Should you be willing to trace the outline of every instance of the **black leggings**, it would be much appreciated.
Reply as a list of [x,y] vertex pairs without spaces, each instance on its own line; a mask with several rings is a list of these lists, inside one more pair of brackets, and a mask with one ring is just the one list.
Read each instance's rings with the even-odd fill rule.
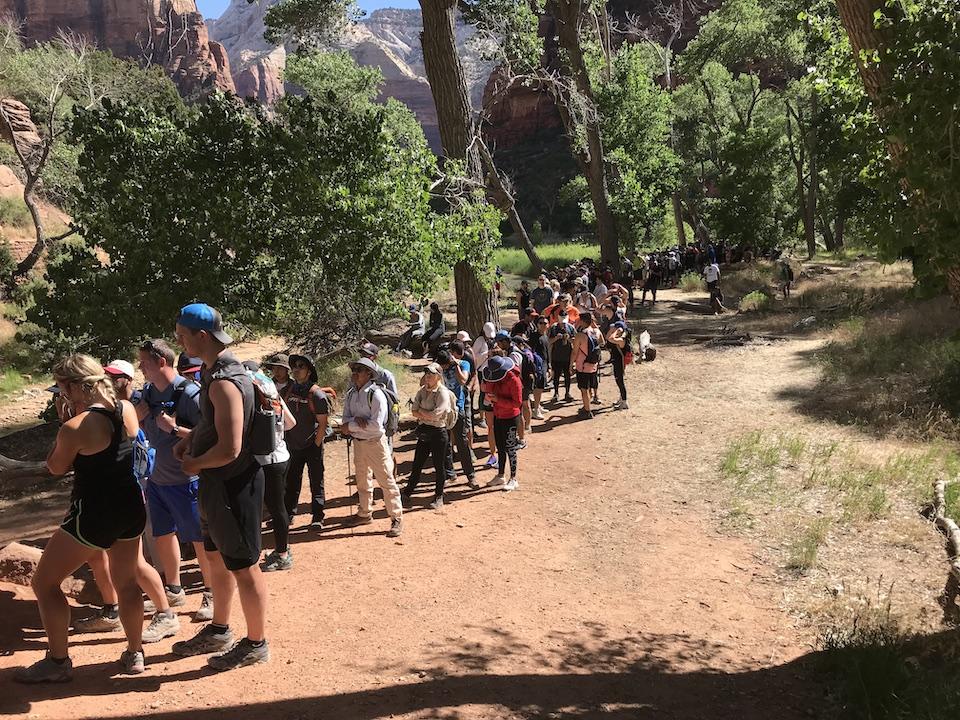
[[290,519],[286,508],[285,501],[286,474],[288,465],[288,461],[263,466],[265,482],[264,503],[271,516],[276,552],[283,553],[287,551]]
[[291,451],[287,475],[285,501],[288,513],[291,519],[296,515],[302,484],[303,471],[306,466],[309,479],[311,498],[311,512],[313,521],[323,520],[325,503],[324,472],[324,463],[323,446],[317,446],[312,442],[307,448]]
[[521,416],[519,415],[511,419],[494,418],[494,433],[499,467],[498,471],[500,475],[504,475],[506,464],[509,458],[510,470],[510,477],[515,478],[517,470],[517,454],[518,422]]
[[566,363],[553,364],[553,381],[554,395],[558,394],[561,376],[563,376],[565,387],[566,395],[570,395],[571,383],[571,373],[568,359]]
[[444,491],[446,478],[446,466],[448,454],[449,434],[447,429],[421,424],[417,427],[417,443],[411,471],[404,491],[408,496],[412,494],[419,482],[422,470],[428,457],[432,455],[435,473],[435,497],[442,497]]
[[620,392],[620,400],[627,400],[627,393],[624,380],[625,368],[624,357],[622,352],[619,348],[613,347],[610,352],[610,360],[615,380]]

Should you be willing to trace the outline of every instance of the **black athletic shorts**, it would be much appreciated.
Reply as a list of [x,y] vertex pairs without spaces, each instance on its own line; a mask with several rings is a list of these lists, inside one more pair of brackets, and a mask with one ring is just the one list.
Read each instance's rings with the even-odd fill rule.
[[259,561],[261,550],[261,528],[264,491],[264,474],[260,465],[254,461],[250,467],[234,477],[225,480],[209,478],[201,472],[199,483],[199,505],[201,517],[201,527],[205,551],[219,551],[228,570],[235,571],[250,567]]
[[577,385],[580,390],[590,390],[597,389],[599,384],[599,376],[598,372],[592,372],[590,373],[577,371],[576,375],[577,377]]
[[522,387],[522,398],[525,402],[531,398],[534,387],[534,381],[524,381]]
[[146,514],[142,491],[135,481],[128,488],[102,495],[91,495],[74,499],[60,528],[83,545],[100,550],[107,550],[117,541],[133,540],[139,537],[145,528]]

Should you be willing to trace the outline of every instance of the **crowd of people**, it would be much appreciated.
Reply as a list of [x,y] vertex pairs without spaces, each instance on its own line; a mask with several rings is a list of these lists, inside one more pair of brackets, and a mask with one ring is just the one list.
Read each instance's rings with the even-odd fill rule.
[[[443,508],[446,487],[457,477],[455,460],[470,490],[480,490],[479,470],[495,471],[486,485],[508,492],[519,488],[519,456],[529,441],[532,422],[544,419],[545,406],[575,402],[570,386],[577,380],[581,418],[591,418],[599,399],[600,351],[606,347],[619,395],[615,408],[628,408],[624,369],[633,359],[626,309],[632,289],[603,274],[564,277],[558,293],[544,275],[533,289],[521,288],[520,320],[507,332],[487,323],[476,340],[463,330],[446,343],[439,305],[432,303],[430,321],[405,334],[402,343],[419,342],[432,353],[409,409],[416,422],[413,465],[402,488],[395,471],[394,444],[399,432],[400,399],[395,376],[377,362],[381,348],[364,341],[349,366],[350,379],[338,423],[333,415],[336,391],[319,386],[316,364],[308,355],[276,353],[262,362],[239,361],[229,349],[232,341],[217,310],[200,302],[183,307],[175,321],[175,338],[184,351],[178,355],[166,341],[156,338],[138,346],[138,364],[147,384],[137,389],[134,364],[117,359],[105,367],[88,355],[69,355],[54,368],[54,404],[61,426],[46,463],[52,474],[74,473],[70,510],[46,547],[32,581],[49,644],[45,657],[14,676],[23,683],[65,682],[73,676],[68,650],[71,616],[60,582],[87,563],[104,600],[100,611],[74,624],[77,632],[123,631],[127,642],[119,660],[124,672],[136,675],[146,669],[143,646],[180,633],[179,608],[188,602],[181,578],[184,549],[197,557],[203,587],[193,620],[205,623],[193,637],[173,643],[172,652],[179,656],[207,655],[210,668],[224,670],[269,661],[264,573],[292,569],[289,529],[299,511],[304,472],[309,482],[309,531],[325,531],[324,442],[334,434],[346,438],[357,487],[357,511],[347,522],[354,527],[373,523],[374,483],[380,487],[389,522],[387,538],[402,535],[404,509],[411,507],[426,463],[432,459],[434,486],[429,508]],[[247,636],[236,639],[229,623],[235,594],[239,596]],[[274,548],[263,556],[261,538],[264,528],[273,535]],[[486,455],[478,442],[480,429],[486,429]],[[552,400],[543,398],[553,382]]]

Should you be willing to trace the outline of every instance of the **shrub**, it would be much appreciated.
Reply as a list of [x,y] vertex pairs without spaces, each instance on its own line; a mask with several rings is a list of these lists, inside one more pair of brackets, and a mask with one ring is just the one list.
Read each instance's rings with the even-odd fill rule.
[[679,284],[680,289],[686,292],[695,292],[705,290],[705,285],[700,275],[697,273],[691,271],[682,275]]
[[772,297],[767,293],[759,289],[748,294],[741,299],[739,306],[740,311],[745,312],[758,312],[768,310],[772,304]]
[[0,197],[0,225],[21,228],[27,228],[32,226],[32,218],[28,209],[21,198]]

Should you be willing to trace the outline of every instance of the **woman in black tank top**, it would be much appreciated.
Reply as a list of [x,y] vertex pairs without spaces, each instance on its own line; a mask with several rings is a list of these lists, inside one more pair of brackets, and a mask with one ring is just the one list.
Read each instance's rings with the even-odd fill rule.
[[100,363],[85,355],[72,355],[61,361],[53,371],[60,393],[55,403],[63,424],[46,461],[51,474],[63,475],[73,468],[75,475],[70,509],[64,521],[47,544],[31,583],[39,605],[40,613],[48,639],[47,657],[14,675],[18,681],[30,683],[70,681],[72,665],[67,652],[70,609],[59,584],[103,549],[107,552],[113,582],[118,596],[121,620],[129,643],[120,660],[126,673],[143,672],[144,664],[141,641],[143,622],[143,598],[136,578],[140,553],[140,537],[146,521],[142,493],[132,471],[132,440],[138,428],[135,409],[124,401],[118,401]]

